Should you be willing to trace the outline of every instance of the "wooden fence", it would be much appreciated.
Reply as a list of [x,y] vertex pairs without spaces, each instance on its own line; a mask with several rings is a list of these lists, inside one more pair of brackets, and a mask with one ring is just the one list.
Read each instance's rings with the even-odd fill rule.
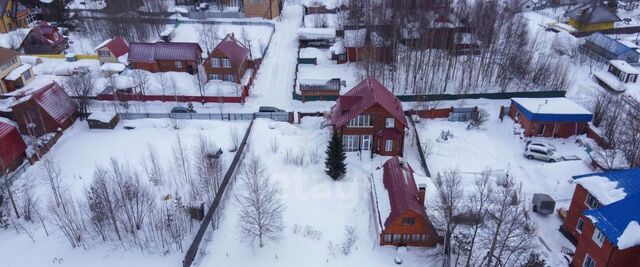
[[204,218],[192,243],[186,253],[183,262],[183,267],[188,267],[192,265],[194,261],[203,238],[209,227],[212,222],[213,217],[221,203],[226,189],[234,176],[234,172],[243,158],[244,150],[254,122],[253,119],[247,129],[240,145],[224,177],[219,189]]

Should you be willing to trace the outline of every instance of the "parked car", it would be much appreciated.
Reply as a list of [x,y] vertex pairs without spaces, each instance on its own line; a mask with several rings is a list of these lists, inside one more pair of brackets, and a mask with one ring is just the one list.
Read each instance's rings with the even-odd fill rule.
[[548,194],[540,193],[534,193],[532,199],[533,211],[542,214],[552,214],[554,211],[555,205],[555,201]]
[[175,107],[169,112],[172,113],[198,113],[195,110],[189,109],[185,107]]
[[285,110],[279,109],[275,107],[267,106],[263,106],[259,107],[259,112],[286,112]]
[[563,159],[555,154],[555,147],[542,143],[529,141],[525,147],[524,156],[529,159],[536,159],[549,162],[557,162]]

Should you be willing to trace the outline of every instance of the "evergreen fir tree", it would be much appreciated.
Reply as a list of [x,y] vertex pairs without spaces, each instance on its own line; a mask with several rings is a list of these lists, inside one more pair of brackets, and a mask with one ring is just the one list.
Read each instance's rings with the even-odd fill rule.
[[334,130],[330,141],[326,151],[325,170],[326,174],[330,176],[332,179],[337,180],[341,179],[344,174],[346,174],[346,166],[345,162],[346,156],[343,150],[341,136]]

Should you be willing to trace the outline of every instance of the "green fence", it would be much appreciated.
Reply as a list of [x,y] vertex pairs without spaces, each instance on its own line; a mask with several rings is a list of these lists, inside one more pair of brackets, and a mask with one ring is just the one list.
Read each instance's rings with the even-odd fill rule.
[[[564,97],[567,91],[536,91],[534,92],[516,92],[494,93],[464,94],[445,94],[423,95],[398,95],[397,98],[404,102],[414,102],[423,101],[427,102],[434,101],[457,100],[464,99],[507,99],[519,97],[526,98],[541,98],[560,97]],[[301,101],[335,101],[338,96],[307,96],[303,98],[300,94],[293,92],[293,99]]]

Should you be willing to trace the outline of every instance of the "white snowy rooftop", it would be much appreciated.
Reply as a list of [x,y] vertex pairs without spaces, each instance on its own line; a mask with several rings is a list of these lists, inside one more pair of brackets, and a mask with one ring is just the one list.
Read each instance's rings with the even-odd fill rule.
[[591,115],[592,113],[581,106],[565,98],[512,98],[511,100],[517,103],[532,113],[543,114],[578,114]]
[[619,201],[625,198],[627,194],[625,193],[624,188],[618,188],[618,182],[609,180],[609,178],[602,176],[590,176],[575,180],[576,184],[582,185],[586,190],[598,200],[601,204],[606,205]]
[[621,60],[610,60],[610,64],[614,66],[620,70],[626,73],[631,74],[640,74],[640,71],[637,69],[633,67],[625,61]]

